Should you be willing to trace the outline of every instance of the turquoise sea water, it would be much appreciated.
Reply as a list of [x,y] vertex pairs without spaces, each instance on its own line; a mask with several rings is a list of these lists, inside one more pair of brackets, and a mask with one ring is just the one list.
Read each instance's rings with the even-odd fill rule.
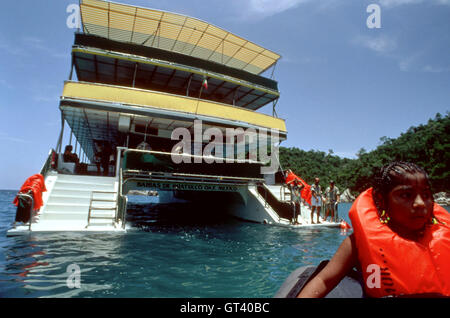
[[[214,215],[214,210],[207,207],[196,207],[185,204],[158,206],[138,197],[130,198],[128,222],[130,229],[126,234],[33,234],[21,237],[6,237],[6,232],[15,217],[15,207],[11,204],[16,191],[0,191],[0,297],[222,297],[227,298],[272,297],[292,270],[307,264],[318,264],[321,260],[330,259],[347,234],[341,233],[340,229],[306,229],[298,230],[245,222],[223,215]],[[72,263],[80,268],[80,288],[69,288],[67,280],[72,272],[67,270]],[[351,204],[341,204],[340,213],[348,220],[347,214]]]

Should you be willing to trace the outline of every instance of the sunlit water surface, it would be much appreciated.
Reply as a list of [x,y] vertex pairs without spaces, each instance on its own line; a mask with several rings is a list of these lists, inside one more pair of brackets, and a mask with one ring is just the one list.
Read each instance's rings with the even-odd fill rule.
[[[20,237],[6,237],[6,233],[14,219],[15,207],[11,204],[16,191],[0,191],[0,297],[225,297],[272,297],[289,274],[299,266],[312,264],[316,265],[322,260],[331,258],[338,247],[348,234],[338,229],[292,229],[245,222],[223,215],[216,215],[214,209],[183,204],[171,205],[155,205],[155,198],[131,197],[128,209],[128,230],[126,234],[33,234]],[[74,263],[80,270],[80,288],[73,288],[71,267]],[[348,221],[349,204],[340,204],[340,215]]]

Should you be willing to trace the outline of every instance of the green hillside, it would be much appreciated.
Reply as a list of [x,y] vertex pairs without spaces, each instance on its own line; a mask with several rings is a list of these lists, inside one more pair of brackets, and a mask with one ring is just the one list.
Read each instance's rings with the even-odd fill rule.
[[354,192],[360,192],[369,187],[370,181],[376,169],[389,162],[396,160],[413,162],[423,167],[429,174],[434,192],[450,191],[450,174],[449,170],[450,156],[450,112],[443,116],[438,113],[435,118],[430,120],[425,124],[410,128],[395,139],[384,137],[380,138],[380,144],[375,150],[368,152],[362,147],[357,154],[357,159],[342,158],[333,154],[332,149],[327,153],[313,150],[307,151],[296,148],[280,148],[280,162],[283,169],[291,169],[309,183],[313,182],[314,177],[320,177],[322,186],[326,186],[331,178],[335,180],[338,187],[342,190],[348,188]]

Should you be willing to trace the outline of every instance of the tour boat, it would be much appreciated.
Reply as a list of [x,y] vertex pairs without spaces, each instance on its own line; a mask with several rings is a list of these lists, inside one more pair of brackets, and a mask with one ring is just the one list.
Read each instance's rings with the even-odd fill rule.
[[[262,75],[275,66],[281,55],[216,26],[198,19],[175,13],[98,0],[80,0],[81,28],[75,34],[71,53],[72,59],[69,79],[65,81],[59,104],[61,116],[61,129],[55,148],[51,149],[40,173],[44,177],[46,191],[42,193],[42,206],[36,211],[30,211],[29,222],[15,222],[7,235],[16,235],[34,232],[75,231],[126,232],[127,194],[132,191],[158,191],[158,202],[197,201],[210,207],[211,213],[227,213],[247,221],[298,228],[306,226],[321,227],[340,226],[335,222],[310,223],[310,208],[302,202],[300,217],[293,222],[293,206],[289,190],[281,184],[274,184],[274,174],[278,169],[277,146],[288,137],[285,121],[277,116],[275,107],[280,96],[277,81]],[[64,140],[68,140],[81,162],[69,162],[64,154]],[[271,116],[257,111],[267,105],[274,107]]]

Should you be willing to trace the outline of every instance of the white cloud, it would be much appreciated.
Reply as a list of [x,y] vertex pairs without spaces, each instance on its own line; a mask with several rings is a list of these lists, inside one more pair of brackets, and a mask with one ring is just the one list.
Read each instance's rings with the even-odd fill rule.
[[23,49],[17,46],[12,45],[9,43],[8,43],[2,39],[1,41],[0,39],[0,50],[1,50],[11,55],[18,56],[25,56],[27,55]]
[[52,84],[42,82],[38,81],[31,81],[28,87],[29,95],[34,102],[47,104],[52,103],[58,102],[60,100],[60,96],[59,92],[60,90],[59,86]]
[[293,9],[303,4],[313,4],[319,9],[327,9],[335,7],[341,4],[341,0],[244,0],[233,0],[233,4],[238,11],[241,19],[263,19],[284,12],[288,10]]
[[415,71],[416,71],[420,70],[419,63],[420,65],[420,60],[424,59],[426,54],[426,50],[421,50],[414,53],[410,53],[406,55],[401,55],[393,56],[393,58],[397,59],[400,70],[404,72]]
[[450,71],[450,67],[444,67],[428,65],[425,65],[422,69],[422,71],[429,73],[439,73],[448,72]]
[[401,58],[398,63],[400,70],[405,72],[410,71],[413,63],[414,59],[413,57],[407,57],[405,58]]
[[56,95],[51,95],[45,96],[41,95],[37,95],[33,97],[33,100],[37,102],[49,103],[50,102],[56,102],[60,100],[60,96]]
[[390,8],[400,6],[402,5],[415,4],[423,2],[423,0],[380,0],[380,4],[384,7]]
[[312,64],[319,64],[324,63],[328,60],[327,59],[323,57],[314,57],[309,56],[297,57],[293,58],[288,56],[283,56],[283,57],[280,61],[281,63],[285,63],[301,65]]
[[41,39],[33,37],[25,37],[21,40],[26,43],[28,47],[30,47],[34,49],[39,50],[49,55],[54,58],[67,58],[68,55],[66,54],[59,53],[55,51],[46,45],[46,43]]
[[416,72],[435,73],[439,73],[450,72],[450,67],[446,67],[442,66],[428,64],[424,61],[425,57],[424,56],[424,52],[420,51],[414,54],[404,57],[398,57],[394,56],[394,58],[398,59],[398,65],[401,71],[406,72]]
[[445,67],[428,64],[424,61],[426,57],[426,50],[420,50],[414,53],[403,54],[398,47],[397,42],[394,38],[385,36],[372,37],[366,36],[358,36],[353,39],[353,43],[355,44],[371,50],[375,52],[382,57],[390,59],[396,62],[399,68],[403,72],[416,72],[439,73],[448,72],[450,71],[450,67]]
[[353,39],[353,43],[362,46],[380,54],[385,54],[389,53],[393,51],[397,48],[397,41],[391,37],[383,35],[374,37],[368,36],[363,36],[359,35]]
[[[243,18],[261,19],[281,13],[288,10],[293,9],[303,4],[314,4],[317,8],[322,9],[332,8],[342,4],[342,0],[248,0],[244,1],[240,0],[234,0],[233,3],[239,10],[239,15]],[[380,5],[385,8],[392,8],[407,5],[427,3],[431,3],[435,5],[450,5],[450,0],[379,0]]]
[[10,83],[3,79],[0,79],[0,86],[5,87],[9,89],[13,89],[14,88]]
[[310,2],[310,0],[279,0],[275,1],[271,0],[249,0],[248,3],[248,9],[254,14],[261,16],[270,16],[294,8],[303,3]]
[[18,143],[29,143],[29,141],[20,138],[14,137],[11,136],[6,133],[2,132],[0,132],[0,140],[13,142]]
[[17,44],[13,44],[5,39],[0,39],[0,50],[1,50],[11,55],[17,56],[21,57],[30,56],[28,51],[31,49],[38,50],[48,55],[53,58],[66,58],[71,55],[69,55],[57,52],[49,47],[44,41],[38,38],[34,37],[23,37]]
[[441,73],[450,71],[450,67],[439,66],[428,60],[430,60],[427,56],[427,50],[421,50],[414,53],[410,54],[406,56],[394,56],[398,61],[398,65],[401,71],[406,72],[416,72],[437,73]]
[[426,0],[428,1],[422,0],[380,0],[379,2],[383,7],[388,8],[398,7],[398,6],[415,4],[424,3],[426,2],[438,5],[450,5],[450,0]]

